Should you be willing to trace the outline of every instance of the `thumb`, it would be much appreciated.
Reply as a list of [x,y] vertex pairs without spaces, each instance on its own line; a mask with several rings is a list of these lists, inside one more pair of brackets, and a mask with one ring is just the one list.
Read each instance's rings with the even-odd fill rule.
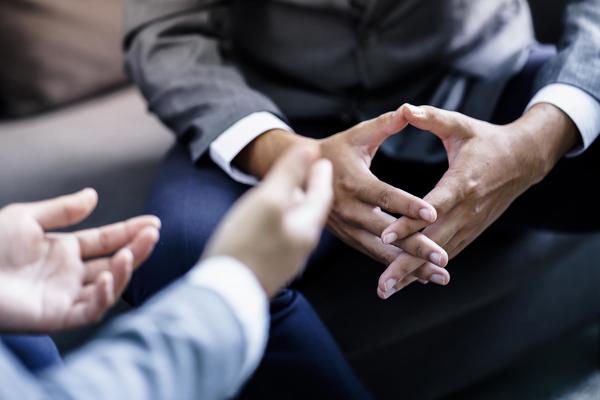
[[277,197],[283,197],[291,199],[294,193],[297,188],[302,189],[309,173],[310,167],[319,155],[319,151],[317,147],[305,145],[298,145],[293,147],[285,154],[280,158],[271,171],[265,178],[261,186],[261,190],[266,190],[268,193]]
[[407,122],[419,129],[431,132],[443,141],[451,137],[464,137],[469,134],[469,130],[466,125],[468,117],[459,113],[445,110],[430,106],[416,106],[406,103],[400,109],[402,114]]
[[331,162],[325,159],[317,160],[311,167],[307,181],[306,195],[303,200],[292,212],[288,213],[287,220],[290,225],[295,227],[297,230],[304,231],[311,242],[317,241],[321,231],[329,213],[333,200],[333,168]]
[[353,135],[353,140],[355,144],[368,146],[368,151],[371,158],[375,154],[381,144],[389,137],[403,130],[408,124],[400,109],[386,113],[367,121],[362,122],[349,130]]
[[29,203],[26,206],[31,212],[33,216],[44,229],[52,229],[61,228],[76,224],[80,222],[88,216],[95,209],[98,199],[97,193],[94,189],[88,188],[76,193],[38,202]]

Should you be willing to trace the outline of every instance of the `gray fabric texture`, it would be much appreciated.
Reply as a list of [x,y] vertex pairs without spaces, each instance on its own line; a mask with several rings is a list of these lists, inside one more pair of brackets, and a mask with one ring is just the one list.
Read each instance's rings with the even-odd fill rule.
[[194,159],[202,155],[217,136],[242,117],[256,111],[268,111],[292,121],[320,118],[336,118],[349,113],[349,121],[360,121],[397,107],[405,101],[427,103],[448,78],[457,75],[477,81],[498,75],[498,70],[514,70],[514,64],[506,68],[505,63],[534,42],[530,12],[527,3],[521,0],[501,0],[490,2],[457,0],[403,1],[388,0],[368,1],[313,0],[309,2],[290,0],[268,1],[203,1],[183,0],[175,2],[126,0],[126,45],[128,71],[146,97],[151,110],[182,139],[188,142]]

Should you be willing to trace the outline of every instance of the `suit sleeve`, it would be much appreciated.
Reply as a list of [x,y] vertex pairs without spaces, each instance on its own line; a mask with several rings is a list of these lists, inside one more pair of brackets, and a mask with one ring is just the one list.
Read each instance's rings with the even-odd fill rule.
[[543,67],[538,76],[535,89],[539,90],[547,85],[559,83],[574,86],[584,91],[600,102],[600,0],[571,0],[567,6],[565,18],[565,30],[558,47],[558,54]]
[[182,140],[188,144],[193,160],[197,159],[204,154],[215,139],[238,121],[251,114],[258,112],[269,112],[283,119],[280,110],[269,98],[249,87],[235,63],[225,57],[222,52],[223,28],[216,15],[227,15],[228,1],[188,0],[161,1],[157,0],[126,0],[125,7],[126,34],[125,41],[127,71],[147,100],[150,110]]

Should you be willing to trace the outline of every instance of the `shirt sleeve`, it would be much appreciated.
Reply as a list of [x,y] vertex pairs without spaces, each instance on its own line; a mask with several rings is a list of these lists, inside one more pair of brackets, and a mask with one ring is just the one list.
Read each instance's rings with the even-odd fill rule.
[[584,91],[574,86],[566,84],[557,83],[546,86],[539,90],[527,106],[527,110],[534,105],[541,103],[548,103],[557,107],[570,117],[578,129],[581,136],[581,140],[580,145],[570,151],[567,156],[575,156],[584,152],[594,141],[600,133],[600,103],[593,97]]
[[254,185],[259,182],[257,178],[241,171],[233,166],[232,162],[235,158],[249,143],[262,134],[270,130],[275,129],[292,130],[287,124],[270,112],[255,112],[245,117],[238,121],[226,130],[211,143],[209,152],[212,160],[227,173],[230,177],[238,182],[250,185]]
[[245,381],[256,368],[262,357],[267,342],[269,317],[268,312],[268,303],[266,294],[253,273],[242,263],[232,257],[217,257],[200,264],[191,271],[188,276],[189,281],[194,285],[214,291],[227,303],[233,312],[242,328],[246,342],[246,350],[240,380]]
[[149,300],[144,306],[125,315],[110,324],[99,336],[66,358],[64,365],[42,371],[38,376],[26,371],[0,349],[0,398],[13,398],[17,392],[20,399],[65,399],[69,398],[102,399],[176,399],[180,400],[232,398],[258,364],[265,348],[268,323],[268,304],[266,295],[249,268],[232,258],[218,257],[201,262],[184,277]]

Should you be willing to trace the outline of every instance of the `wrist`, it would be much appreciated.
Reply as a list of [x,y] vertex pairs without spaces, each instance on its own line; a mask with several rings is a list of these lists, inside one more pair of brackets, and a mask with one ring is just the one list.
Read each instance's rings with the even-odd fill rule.
[[266,175],[276,161],[286,150],[294,145],[304,143],[314,143],[314,140],[283,129],[274,129],[266,132],[256,138],[243,149],[236,157],[233,161],[233,165],[250,174],[257,177],[262,178]]
[[576,145],[579,136],[577,128],[568,115],[558,108],[548,103],[541,103],[535,105],[513,124],[525,153],[530,159],[530,165],[535,183],[543,179],[563,156]]

